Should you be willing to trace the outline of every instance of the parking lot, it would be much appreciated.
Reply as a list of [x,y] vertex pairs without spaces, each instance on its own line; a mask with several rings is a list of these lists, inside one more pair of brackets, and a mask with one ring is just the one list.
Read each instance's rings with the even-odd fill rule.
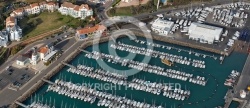
[[9,85],[13,84],[13,86],[18,88],[25,84],[28,81],[35,75],[33,70],[31,70],[28,68],[21,68],[21,69],[14,67],[10,66],[10,67],[5,69],[0,75],[0,90],[1,90],[8,86]]
[[[250,5],[247,3],[240,3],[236,3],[228,4],[210,7],[204,7],[202,6],[195,8],[190,7],[189,9],[185,10],[181,10],[170,13],[161,14],[157,15],[159,17],[165,20],[170,20],[174,22],[174,26],[170,32],[169,36],[174,38],[174,39],[189,43],[195,44],[218,50],[225,51],[230,53],[230,51],[228,51],[234,47],[231,47],[237,44],[237,47],[240,51],[242,51],[247,52],[246,47],[247,46],[248,48],[247,42],[249,42],[250,38],[250,36],[248,32],[250,29],[250,21],[248,20],[247,19],[250,12]],[[223,28],[223,32],[220,38],[220,39],[215,41],[214,44],[205,44],[201,42],[194,40],[190,40],[188,37],[188,30],[191,23],[191,22],[195,22],[202,23]],[[239,43],[247,43],[245,44],[238,44]]]

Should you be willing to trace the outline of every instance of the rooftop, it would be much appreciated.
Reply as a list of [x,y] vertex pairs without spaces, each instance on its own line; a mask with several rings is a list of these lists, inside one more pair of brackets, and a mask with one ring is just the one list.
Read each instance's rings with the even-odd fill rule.
[[158,18],[153,22],[152,27],[154,28],[163,30],[168,31],[170,31],[172,27],[174,24],[174,22],[166,20],[165,20]]
[[74,10],[79,11],[80,7],[81,6],[76,5],[74,8]]
[[13,11],[16,13],[18,13],[23,12],[23,8],[19,8]]
[[189,34],[200,36],[202,36],[210,38],[215,38],[215,40],[219,40],[219,38],[223,30],[223,28],[213,26],[197,23],[193,22],[195,23],[191,23],[190,27],[189,28]]
[[24,9],[30,9],[31,7],[32,6],[28,6],[24,7]]
[[38,3],[34,3],[30,5],[32,9],[33,8],[39,6],[39,4]]
[[24,62],[22,61],[24,61],[28,59],[28,58],[22,55],[19,55],[16,60]]
[[21,55],[28,58],[31,58],[33,51],[30,51],[24,54]]
[[103,25],[97,24],[99,25],[96,25],[92,27],[88,27],[77,30],[77,33],[81,34],[85,34],[92,33],[99,30],[104,30],[107,28]]
[[43,1],[39,3],[39,5],[43,5],[47,3],[44,1]]
[[47,5],[55,5],[55,3],[54,2],[51,2],[47,3]]
[[84,9],[90,10],[91,9],[87,4],[82,4],[80,7],[80,9],[86,8]]
[[75,5],[69,2],[65,2],[61,5],[64,7],[70,8],[74,8],[75,6]]
[[27,52],[27,53],[19,55],[17,59],[17,60],[21,61],[25,61],[27,59],[32,57],[33,51],[34,50],[31,50]]
[[15,22],[15,18],[10,16],[6,18],[6,24],[7,22],[14,23]]
[[55,50],[53,51],[46,56],[45,56],[44,60],[47,61],[59,51],[57,50]]
[[48,49],[47,47],[41,47],[39,50],[39,52],[44,54],[47,53]]

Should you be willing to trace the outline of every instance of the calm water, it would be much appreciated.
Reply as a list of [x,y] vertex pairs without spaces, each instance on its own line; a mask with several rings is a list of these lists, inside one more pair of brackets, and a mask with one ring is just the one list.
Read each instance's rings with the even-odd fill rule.
[[[130,88],[120,87],[119,90],[108,90],[105,92],[113,93],[117,95],[124,96],[140,101],[150,103],[154,103],[158,105],[162,105],[168,108],[174,107],[189,108],[212,108],[224,104],[224,97],[229,87],[224,86],[224,82],[227,77],[233,69],[239,71],[241,71],[244,65],[247,55],[239,53],[233,53],[228,57],[224,60],[223,64],[220,65],[219,56],[215,54],[218,58],[217,60],[207,57],[206,58],[193,56],[194,54],[190,55],[186,52],[179,52],[175,50],[169,50],[161,48],[153,48],[156,50],[182,56],[189,57],[193,59],[204,60],[206,63],[206,68],[204,69],[195,68],[190,65],[190,66],[183,65],[179,64],[175,64],[176,67],[168,67],[161,63],[159,58],[152,58],[149,64],[158,66],[166,68],[172,68],[177,70],[181,70],[185,72],[206,77],[208,81],[207,85],[203,87],[198,85],[157,75],[144,72],[141,72],[129,77],[129,81],[133,78],[138,78],[147,80],[155,82],[163,82],[180,83],[182,88],[191,90],[191,94],[190,98],[184,101],[177,101],[173,99],[170,99],[161,95],[156,95],[142,91],[132,90]],[[55,103],[56,107],[60,108],[61,106],[69,108],[98,108],[96,103],[92,104],[84,102],[80,100],[74,99],[52,92],[46,92],[48,85],[44,85],[30,98],[23,103],[29,104],[36,99],[52,105]],[[69,67],[66,66],[56,75],[51,79],[53,81],[58,78],[63,78],[68,81],[72,81],[74,83],[92,83],[90,84],[98,83],[105,84],[106,82],[89,78],[74,74],[70,73],[66,71]],[[86,58],[84,53],[80,53],[70,64],[77,65],[78,63],[99,68],[95,60]],[[202,51],[198,51],[193,49],[169,44],[157,41],[153,41],[163,45],[172,46],[183,49],[190,50],[206,54],[213,55],[214,54]],[[141,47],[147,47],[126,38],[122,38],[118,40],[124,43]],[[109,53],[108,49],[109,45],[107,43],[103,43],[99,45],[99,50],[104,53]],[[123,67],[117,64],[106,63],[112,67],[121,71],[125,71],[128,67]],[[122,51],[116,50],[117,55],[124,57],[129,53]],[[140,62],[145,56],[139,55],[135,55],[137,56],[133,59]],[[85,49],[92,52],[92,47],[89,47]],[[138,39],[144,40],[142,37]],[[114,50],[110,52],[113,54]]]

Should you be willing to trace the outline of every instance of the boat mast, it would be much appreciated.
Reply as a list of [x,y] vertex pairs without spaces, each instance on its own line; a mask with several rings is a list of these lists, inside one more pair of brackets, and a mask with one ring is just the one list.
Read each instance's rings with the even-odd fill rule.
[[75,102],[73,105],[73,108],[75,108]]
[[61,108],[63,107],[63,101],[62,99]]
[[49,106],[53,106],[51,104],[51,95],[50,97]]
[[54,103],[53,107],[55,108],[55,97],[54,99]]
[[31,103],[33,103],[33,99],[31,94]]

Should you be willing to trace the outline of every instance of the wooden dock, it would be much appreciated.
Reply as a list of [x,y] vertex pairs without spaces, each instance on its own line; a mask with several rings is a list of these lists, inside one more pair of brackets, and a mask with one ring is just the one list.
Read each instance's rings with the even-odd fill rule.
[[31,108],[17,101],[15,101],[15,105],[16,104],[24,108]]
[[42,81],[46,82],[52,85],[54,85],[54,83],[50,81],[43,78]]
[[89,54],[90,52],[86,50],[79,48],[77,49],[85,53]]
[[64,65],[69,66],[71,68],[76,68],[76,67],[67,63],[63,61],[61,63]]

